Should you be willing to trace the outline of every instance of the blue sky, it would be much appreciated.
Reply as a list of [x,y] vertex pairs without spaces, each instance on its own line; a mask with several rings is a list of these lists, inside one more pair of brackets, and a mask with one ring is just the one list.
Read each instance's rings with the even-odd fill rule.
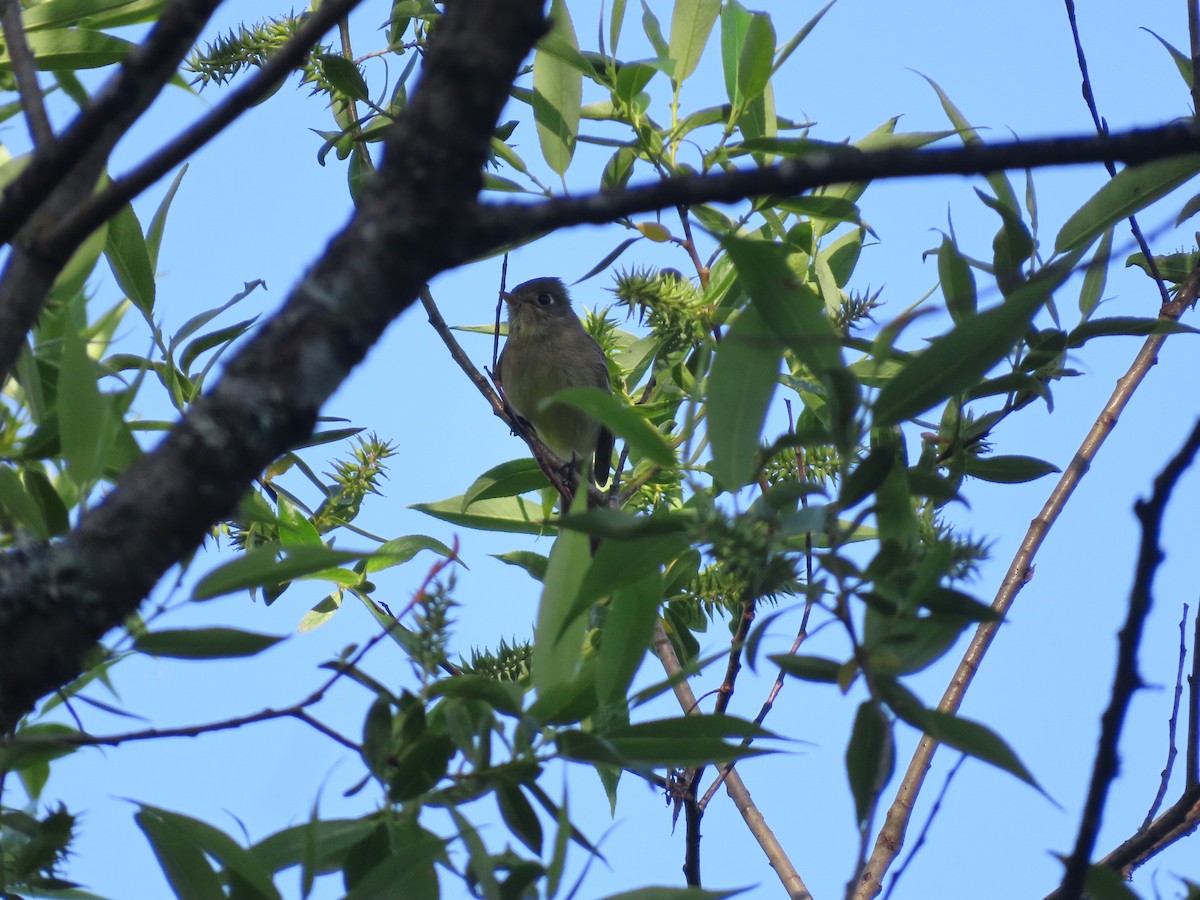
[[[974,760],[963,765],[921,852],[897,888],[897,897],[1041,895],[1053,886],[1060,867],[1052,855],[1071,849],[1139,540],[1131,508],[1196,419],[1195,336],[1174,337],[1048,541],[963,710],[1006,736],[1051,799]],[[948,128],[927,75],[992,139],[1090,131],[1065,13],[1059,4],[1022,0],[1002,5],[841,0],[775,79],[780,114],[815,121],[814,138],[858,138],[897,114],[903,131]],[[342,798],[362,770],[339,746],[298,723],[278,722],[198,738],[84,751],[55,765],[45,799],[64,798],[83,818],[69,875],[103,896],[161,897],[166,885],[132,817],[130,798],[184,812],[254,839],[307,819],[316,796],[326,816],[369,809],[370,797]],[[323,103],[291,83],[194,157],[170,215],[160,263],[158,313],[169,330],[261,278],[269,285],[245,306],[271,312],[351,212],[342,163],[316,164],[320,140],[309,128],[331,128]],[[462,532],[407,507],[461,493],[476,474],[523,451],[461,375],[417,309],[403,316],[325,410],[399,443],[383,498],[371,504],[359,525],[390,537],[416,532],[460,540],[469,570],[458,574],[456,650],[529,635],[536,608],[536,585],[488,555],[518,548],[549,552],[549,541]],[[858,848],[841,759],[857,699],[790,681],[766,724],[804,742],[743,768],[748,787],[817,897],[841,893]],[[123,705],[161,727],[196,723],[293,703],[324,680],[316,664],[374,633],[366,611],[349,604],[329,623],[249,661],[215,665],[135,658],[113,673]],[[1107,851],[1143,818],[1163,764],[1182,603],[1196,604],[1197,568],[1188,539],[1198,496],[1194,476],[1184,481],[1166,518],[1167,553],[1143,647],[1141,672],[1151,688],[1137,695],[1121,746],[1124,765],[1098,846]],[[972,194],[983,179],[947,178],[872,185],[860,203],[880,242],[865,252],[851,288],[884,287],[885,315],[906,307],[936,284],[935,260],[921,261],[951,217],[963,249],[986,258],[997,221]],[[1080,25],[1100,110],[1114,130],[1166,121],[1190,112],[1186,88],[1148,27],[1178,46],[1187,46],[1185,4],[1157,0],[1140,4],[1079,4]],[[611,861],[593,866],[579,897],[598,897],[643,883],[679,884],[683,843],[660,796],[627,777],[615,817],[589,771],[562,771],[573,814]],[[1074,363],[1085,375],[1056,385],[1054,414],[1033,410],[995,434],[996,452],[1038,455],[1064,467],[1138,347],[1138,338],[1091,343]],[[1049,479],[1023,486],[974,485],[954,521],[993,540],[993,558],[973,588],[990,601],[1014,550],[1051,487]],[[732,807],[716,799],[704,823],[706,887],[758,886],[750,896],[777,896],[775,878]],[[162,619],[164,628],[220,624],[287,634],[324,591],[297,586],[268,608],[241,595],[183,608]],[[577,228],[521,249],[510,259],[509,284],[541,274],[576,280],[626,235],[615,229]],[[492,314],[501,265],[494,259],[439,277],[431,290],[451,324],[483,324]],[[1097,167],[1035,173],[1043,245],[1107,176]],[[198,100],[172,89],[119,147],[117,171],[203,113],[218,94],[210,88]],[[1152,316],[1157,293],[1140,271],[1114,267],[1103,314]],[[1136,884],[1144,892],[1178,893],[1174,872],[1200,880],[1194,848],[1183,844],[1146,866]],[[1146,214],[1142,225],[1157,253],[1192,244],[1191,223],[1171,227],[1186,190]],[[348,735],[358,735],[369,696],[344,684],[321,707],[322,718]],[[724,99],[714,35],[709,58],[683,92],[685,106],[706,106]],[[389,4],[367,2],[354,18],[356,53],[379,49]],[[431,559],[425,554],[379,581],[394,608],[418,585]],[[753,717],[773,675],[744,673],[731,711]],[[287,10],[268,3],[227,2],[209,31]],[[765,2],[781,38],[816,12],[817,3]],[[370,671],[394,685],[410,678],[406,662],[384,644],[367,659]],[[684,268],[680,251],[642,242],[620,262]],[[938,699],[958,654],[914,680],[927,703]],[[594,49],[597,4],[569,3],[582,46]],[[515,107],[517,151],[537,164],[537,140],[525,108]],[[919,828],[955,754],[941,751],[913,826]],[[574,290],[578,304],[606,307],[611,283],[602,274]],[[790,613],[771,626],[767,650],[785,650],[799,619]],[[585,189],[597,157],[584,148],[567,176],[575,191]],[[620,52],[640,56],[639,10],[630,5]],[[128,730],[129,723],[86,709],[88,728],[100,734]],[[491,340],[467,334],[462,341],[479,365],[490,363]],[[1074,319],[1078,277],[1055,297],[1068,323]],[[96,284],[98,310],[120,295],[105,272]],[[945,325],[932,317],[908,332],[913,340],[934,335]],[[166,187],[161,183],[137,205],[145,223]],[[717,623],[701,641],[707,651],[720,650],[724,629]],[[916,736],[900,730],[899,767],[906,765]],[[25,137],[11,124],[1,139],[18,149]],[[1116,259],[1129,253],[1129,234],[1118,230]],[[698,692],[717,686],[716,673],[698,681]],[[650,2],[665,24],[671,4]],[[337,884],[325,884],[319,896],[338,897]],[[167,584],[153,599],[178,599]],[[665,700],[653,714],[676,713]],[[659,677],[650,661],[640,677]]]

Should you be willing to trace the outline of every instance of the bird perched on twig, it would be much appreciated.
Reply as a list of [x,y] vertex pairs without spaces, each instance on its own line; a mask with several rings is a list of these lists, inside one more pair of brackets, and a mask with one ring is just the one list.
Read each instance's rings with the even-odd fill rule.
[[567,288],[559,278],[544,277],[530,280],[502,295],[508,306],[508,338],[497,364],[496,376],[513,411],[531,425],[539,441],[570,466],[595,460],[591,470],[593,480],[602,487],[609,479],[613,442],[612,432],[588,413],[566,404],[553,403],[543,408],[542,401],[561,390],[574,387],[595,387],[611,392],[607,363],[602,350],[576,317]]

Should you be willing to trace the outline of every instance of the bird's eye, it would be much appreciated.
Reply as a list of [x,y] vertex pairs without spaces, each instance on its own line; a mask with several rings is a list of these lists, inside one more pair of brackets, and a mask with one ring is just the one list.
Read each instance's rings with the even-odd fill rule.
[[540,306],[547,307],[554,303],[553,296],[549,293],[542,292],[537,296],[536,301]]

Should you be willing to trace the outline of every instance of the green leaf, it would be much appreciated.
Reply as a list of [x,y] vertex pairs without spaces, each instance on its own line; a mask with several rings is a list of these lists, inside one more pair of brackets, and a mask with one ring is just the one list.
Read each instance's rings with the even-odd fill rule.
[[166,4],[166,0],[47,0],[23,11],[22,19],[28,31],[84,24],[91,28],[113,27],[155,21]]
[[233,838],[207,823],[173,812],[142,804],[139,815],[145,815],[183,840],[190,841],[197,847],[220,862],[230,880],[234,897],[254,898],[258,900],[277,900],[281,896],[272,881],[270,871],[249,851],[238,844]]
[[1193,74],[1192,60],[1189,55],[1183,53],[1152,30],[1143,27],[1143,29],[1157,39],[1167,51],[1188,88],[1192,88]]
[[105,252],[114,276],[121,288],[148,319],[152,316],[155,300],[154,272],[146,242],[140,225],[131,205],[127,204],[109,220]]
[[606,507],[598,507],[578,513],[573,512],[561,521],[563,528],[603,538],[625,539],[661,535],[685,533],[696,524],[697,518],[694,510],[681,510],[669,512],[656,512],[649,515],[635,515]]
[[[128,41],[102,32],[77,28],[31,32],[26,35],[29,48],[35,59],[36,68],[43,71],[74,70],[101,67],[121,62],[136,45]],[[11,71],[12,61],[4,45],[0,50],[0,71]]]
[[502,782],[497,785],[495,793],[498,807],[502,818],[510,833],[516,837],[534,854],[540,855],[542,851],[543,835],[541,824],[534,809],[522,792],[519,786],[510,782]]
[[1194,154],[1163,159],[1142,165],[1125,168],[1109,181],[1067,220],[1056,237],[1055,252],[1060,253],[1088,246],[1107,229],[1141,210],[1195,176],[1200,166],[1200,155]]
[[464,512],[477,501],[505,497],[511,497],[549,487],[549,482],[537,462],[531,458],[526,457],[501,464],[490,469],[478,477],[465,492],[462,499]]
[[38,503],[28,491],[15,470],[8,465],[0,464],[0,507],[12,525],[6,524],[6,530],[13,525],[44,541],[51,536],[46,520]]
[[768,85],[773,69],[773,58],[776,37],[770,16],[764,12],[751,13],[739,56],[737,75],[737,91],[738,99],[734,104],[740,107],[760,97]]
[[404,900],[437,900],[440,896],[435,862],[445,857],[444,841],[414,823],[403,823],[392,827],[393,836],[390,849],[380,861],[355,881],[342,900],[377,900],[382,897],[396,896],[396,887],[402,884]]
[[512,551],[502,554],[494,554],[494,558],[509,565],[515,566],[524,570],[533,578],[538,581],[544,581],[545,574],[548,563],[548,558],[540,554],[529,551]]
[[636,456],[647,458],[665,468],[672,468],[677,464],[674,450],[661,433],[657,431],[637,408],[625,406],[613,395],[597,388],[580,387],[567,389],[556,393],[543,402],[547,404],[561,401],[587,412],[605,424],[618,436],[625,439]]
[[578,53],[578,43],[564,0],[552,0],[549,16],[552,24],[550,33],[540,41],[534,56],[533,71],[533,94],[532,103],[537,132],[543,155],[550,168],[561,176],[565,173],[572,159],[576,143],[582,98],[582,75],[575,67],[563,61],[560,55],[547,49],[550,45],[559,44]]
[[222,627],[190,629],[171,629],[144,633],[135,637],[134,646],[136,650],[154,656],[184,659],[208,659],[246,657],[255,655],[284,640],[284,636],[276,636]]
[[366,559],[365,573],[381,571],[409,561],[423,550],[429,550],[448,559],[455,557],[454,551],[441,541],[426,535],[409,535],[389,540],[383,544]]
[[135,816],[135,820],[146,836],[178,900],[223,900],[226,896],[216,873],[208,861],[204,852],[180,826],[177,815],[164,816],[152,807],[144,807]]
[[894,773],[895,751],[891,722],[874,702],[864,701],[858,708],[846,753],[846,770],[855,806],[857,824],[861,826],[868,822],[881,792]]
[[[800,363],[821,381],[832,420],[831,428],[836,444],[849,443],[858,400],[858,385],[843,364],[840,338],[825,313],[825,304],[816,292],[791,271],[779,246],[762,241],[754,241],[728,236],[722,240],[737,271],[739,280],[752,298],[751,308],[758,311],[765,325],[765,332],[786,345]],[[759,336],[756,341],[768,361],[757,365],[773,364],[773,348]],[[719,363],[723,347],[718,349],[714,371]],[[753,436],[756,442],[761,421]],[[736,323],[727,339],[738,329]],[[716,457],[716,445],[714,441],[714,461]]]
[[726,489],[733,491],[754,479],[758,462],[760,435],[771,399],[776,389],[783,348],[755,305],[741,312],[720,343],[713,362],[708,387],[708,433],[712,448],[714,472]]
[[947,713],[934,710],[926,710],[922,718],[922,729],[931,737],[1008,772],[1040,791],[1040,786],[1005,741],[991,729],[982,724]]
[[275,585],[371,556],[371,551],[342,551],[323,546],[304,545],[285,548],[278,545],[260,547],[245,553],[238,558],[217,568],[200,579],[193,591],[192,600],[206,600],[238,590]]
[[967,459],[964,469],[965,474],[989,482],[1007,484],[1025,483],[1061,471],[1057,466],[1043,460],[1027,456],[1015,455],[979,457]]
[[87,485],[98,477],[102,470],[106,434],[110,434],[111,404],[101,394],[96,379],[97,373],[95,365],[88,355],[81,336],[68,323],[63,334],[57,401],[59,429],[62,453],[67,462],[68,473],[76,485]]
[[312,869],[325,870],[338,866],[349,848],[360,842],[377,825],[373,819],[336,819],[332,820],[316,820],[290,827],[265,838],[249,849],[269,872],[277,872],[303,863],[310,846],[314,852],[310,861]]
[[353,100],[367,102],[370,98],[368,87],[358,66],[351,60],[336,54],[318,54],[316,58],[320,61],[323,72],[335,89]]
[[1097,319],[1091,319],[1080,324],[1067,337],[1066,348],[1078,348],[1093,338],[1107,336],[1144,336],[1152,334],[1200,333],[1200,329],[1185,324],[1176,320],[1154,317],[1108,317]]
[[938,254],[938,269],[941,285],[947,308],[955,322],[961,322],[977,312],[977,298],[975,280],[969,264],[949,236],[944,235]]
[[880,390],[874,406],[874,421],[877,426],[896,424],[920,414],[958,392],[970,388],[1008,353],[1025,332],[1034,316],[1070,271],[1071,267],[1058,263],[1046,267],[1041,273],[1008,296],[1001,304],[957,324],[953,330],[933,340],[928,348],[907,360],[897,375]]
[[605,735],[605,740],[621,758],[635,765],[648,766],[690,766],[726,762],[766,751],[725,743],[729,739],[758,738],[775,738],[774,733],[743,719],[720,715],[690,715],[644,722],[614,730]]
[[721,40],[722,62],[726,93],[731,105],[735,107],[740,107],[738,70],[746,35],[751,17],[750,12],[737,0],[727,0],[720,11],[721,23]]
[[[179,170],[155,212],[146,231],[145,242],[146,247],[152,269],[156,271],[158,256],[167,216],[171,205],[181,184],[183,178],[189,168],[188,164],[184,164]],[[34,8],[41,9],[48,3]]]
[[767,657],[786,674],[805,680],[822,683],[837,683],[843,664],[825,657],[806,655],[775,654]]
[[544,517],[540,503],[531,502],[519,497],[498,498],[490,500],[479,500],[472,503],[469,511],[463,512],[463,496],[458,496],[431,503],[414,504],[410,507],[444,521],[463,527],[491,531],[540,535],[554,532],[557,527],[557,521]]
[[[634,676],[646,655],[658,616],[658,605],[662,599],[662,578],[656,570],[648,575],[613,593],[605,620],[595,675],[597,695],[601,703],[616,702],[625,697]],[[601,552],[609,545],[601,545]]]
[[672,77],[676,85],[681,84],[694,72],[700,61],[720,8],[720,0],[676,0],[672,15],[670,39],[666,55],[676,63]]
[[[1093,864],[1088,866],[1084,882],[1084,896],[1091,900],[1142,900],[1127,884],[1122,874],[1111,867],[1099,864]],[[1194,898],[1195,893],[1189,893],[1188,898]]]
[[[1200,252],[1180,252],[1168,255],[1161,255],[1152,257],[1159,273],[1165,280],[1176,284],[1184,280],[1200,263]],[[1139,252],[1129,256],[1126,260],[1126,267],[1136,266],[1142,269],[1148,275],[1153,275],[1143,253]]]
[[1090,318],[1103,297],[1110,260],[1114,229],[1110,228],[1103,232],[1099,246],[1086,268],[1078,304],[1082,317],[1085,321]]
[[[563,530],[555,541],[550,557],[538,610],[532,664],[531,679],[540,696],[554,690],[562,690],[572,682],[580,667],[587,618],[575,612],[574,601],[592,560],[587,536],[579,532]],[[586,493],[580,490],[576,496],[571,512],[577,512],[586,508]]]

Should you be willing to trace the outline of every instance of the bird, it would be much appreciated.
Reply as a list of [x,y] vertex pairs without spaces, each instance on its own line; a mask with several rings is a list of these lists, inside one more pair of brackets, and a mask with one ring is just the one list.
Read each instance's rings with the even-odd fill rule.
[[572,309],[570,295],[561,278],[543,277],[527,281],[502,294],[508,308],[508,337],[496,367],[496,378],[511,409],[531,426],[539,441],[570,467],[592,461],[591,478],[599,487],[608,483],[614,438],[612,432],[594,417],[575,407],[555,402],[543,408],[542,401],[561,390],[576,387],[595,387],[612,393],[605,355],[593,337],[586,331]]

